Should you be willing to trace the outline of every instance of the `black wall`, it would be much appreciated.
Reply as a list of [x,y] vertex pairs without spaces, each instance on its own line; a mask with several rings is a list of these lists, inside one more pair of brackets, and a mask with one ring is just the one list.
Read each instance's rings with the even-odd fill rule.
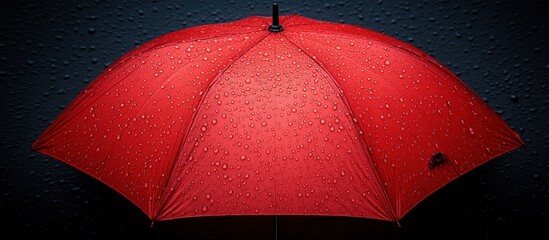
[[[184,219],[156,223],[152,229],[148,218],[125,198],[92,178],[56,160],[37,153],[29,153],[31,144],[67,104],[111,63],[131,49],[164,33],[192,26],[236,20],[252,15],[270,15],[271,1],[192,1],[186,2],[164,1],[5,1],[0,2],[0,94],[1,98],[0,155],[0,233],[12,239],[270,239],[274,237],[272,217],[223,217]],[[281,1],[281,15],[295,13],[320,20],[349,23],[379,31],[408,42],[422,49],[455,72],[521,135],[528,147],[502,156],[470,172],[436,192],[411,211],[401,222],[401,228],[394,223],[374,220],[338,217],[279,217],[279,239],[417,239],[421,237],[436,239],[549,239],[547,227],[548,197],[548,98],[549,65],[547,35],[549,4],[545,1],[363,1],[343,0],[334,2],[296,1]]]

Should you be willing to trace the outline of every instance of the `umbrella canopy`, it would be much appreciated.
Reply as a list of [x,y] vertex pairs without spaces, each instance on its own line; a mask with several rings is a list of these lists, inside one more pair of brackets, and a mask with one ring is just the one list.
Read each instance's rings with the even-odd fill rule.
[[431,57],[413,46],[383,34],[351,25],[323,22],[296,15],[277,18],[251,17],[235,22],[195,27],[161,36],[127,53],[114,63],[84,90],[43,133],[33,145],[33,149],[62,161],[96,178],[125,196],[155,221],[187,217],[231,215],[317,215],[348,216],[397,221],[423,199],[457,177],[498,156],[524,145],[520,137],[455,75]]

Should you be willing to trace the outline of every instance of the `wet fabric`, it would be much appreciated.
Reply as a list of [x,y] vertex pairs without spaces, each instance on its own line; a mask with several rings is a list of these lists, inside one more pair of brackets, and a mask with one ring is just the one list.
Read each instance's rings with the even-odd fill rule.
[[296,15],[281,17],[282,32],[269,32],[270,18],[250,17],[236,22],[196,27],[167,34],[151,41],[122,56],[84,90],[46,130],[33,145],[33,149],[62,161],[90,175],[121,193],[154,220],[202,216],[246,215],[320,215],[361,217],[394,221],[400,219],[419,202],[444,185],[480,165],[524,144],[517,134],[455,75],[431,57],[413,46],[383,34],[350,25],[317,21]]

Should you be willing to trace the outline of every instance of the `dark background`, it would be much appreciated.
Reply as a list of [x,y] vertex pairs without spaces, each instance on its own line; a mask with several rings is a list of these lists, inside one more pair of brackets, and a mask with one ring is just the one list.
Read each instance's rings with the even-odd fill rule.
[[[0,2],[0,78],[1,102],[0,231],[5,237],[24,239],[273,239],[273,217],[216,217],[183,219],[156,223],[152,229],[146,215],[120,195],[94,179],[54,159],[29,151],[32,143],[67,104],[111,63],[136,46],[168,32],[193,26],[236,20],[252,15],[270,15],[271,1],[84,1],[5,1]],[[286,239],[503,239],[549,239],[548,228],[548,122],[547,116],[549,69],[547,29],[549,7],[546,1],[357,1],[324,2],[304,1],[280,1],[282,15],[296,13],[320,20],[349,23],[382,32],[413,44],[433,56],[456,73],[520,134],[528,148],[514,151],[487,163],[445,186],[422,202],[402,219],[400,228],[396,223],[367,219],[340,217],[279,217],[279,239]]]

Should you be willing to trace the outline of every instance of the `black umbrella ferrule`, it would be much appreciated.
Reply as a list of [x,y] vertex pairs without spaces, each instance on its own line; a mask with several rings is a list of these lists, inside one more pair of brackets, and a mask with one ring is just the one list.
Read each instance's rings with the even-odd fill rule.
[[272,32],[279,32],[283,30],[282,24],[281,26],[279,23],[279,10],[278,5],[277,3],[273,3],[272,14],[272,24],[269,26],[268,30]]

